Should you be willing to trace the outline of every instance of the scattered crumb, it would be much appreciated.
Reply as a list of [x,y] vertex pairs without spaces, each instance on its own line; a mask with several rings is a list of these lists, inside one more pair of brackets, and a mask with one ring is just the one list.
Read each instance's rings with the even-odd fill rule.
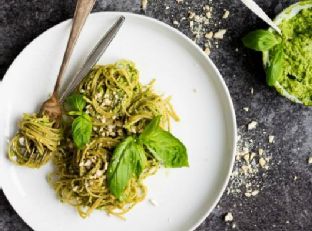
[[175,20],[176,21],[173,21],[174,26],[175,25],[179,25],[179,22]]
[[237,228],[236,227],[236,223],[233,223],[232,226],[233,229]]
[[271,135],[269,135],[269,139],[268,137],[269,143],[274,143],[275,136]]
[[183,3],[183,0],[176,0],[177,3]]
[[265,159],[261,157],[259,160],[259,163],[262,168],[264,168],[266,165],[266,160]]
[[250,89],[252,96],[254,93],[254,89],[252,88]]
[[226,214],[224,218],[224,221],[229,222],[233,221],[233,216],[231,212],[230,212]]
[[312,164],[312,157],[311,155],[308,159],[308,163],[311,164]]
[[149,199],[149,202],[154,206],[159,206],[158,202],[157,201],[153,199]]
[[141,6],[144,11],[146,10],[148,2],[148,0],[141,0]]
[[299,178],[297,176],[294,176],[294,181],[295,181]]
[[204,51],[207,55],[210,55],[211,51],[210,51],[209,47],[206,47]]
[[218,32],[214,33],[214,38],[219,39],[223,39],[224,35],[225,34],[227,30],[225,29],[220,29]]
[[213,38],[213,32],[211,31],[205,34],[205,38],[209,39]]
[[258,195],[259,194],[259,190],[256,190],[252,192],[251,195],[254,196]]
[[258,153],[261,157],[262,156],[264,152],[265,151],[261,148],[258,149]]
[[235,48],[235,51],[238,52],[240,50],[237,48]]
[[251,197],[251,193],[250,192],[246,192],[244,195],[247,197]]
[[224,15],[222,17],[223,19],[227,19],[229,17],[230,13],[228,10],[225,10]]
[[247,112],[249,111],[249,108],[248,107],[244,107],[243,110]]
[[252,121],[252,122],[248,124],[248,130],[250,130],[255,129],[258,123],[256,121]]
[[263,147],[259,147],[260,144],[253,141],[254,133],[249,133],[250,130],[246,130],[246,126],[241,126],[238,130],[238,134],[237,149],[235,158],[235,162],[228,187],[227,188],[227,194],[238,195],[243,195],[248,198],[258,195],[261,191],[264,186],[264,176],[266,176],[266,172],[269,168],[271,163],[270,161],[272,154],[268,148],[265,152]]

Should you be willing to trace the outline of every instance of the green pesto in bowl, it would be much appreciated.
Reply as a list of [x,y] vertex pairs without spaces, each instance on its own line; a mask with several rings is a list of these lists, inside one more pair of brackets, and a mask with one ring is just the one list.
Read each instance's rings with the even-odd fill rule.
[[[293,5],[282,12],[275,20],[282,32],[282,38],[281,45],[284,53],[283,60],[283,71],[282,73],[275,83],[274,86],[278,92],[293,101],[299,103],[301,103],[307,106],[312,106],[312,1],[305,1]],[[275,49],[263,52],[263,57],[264,65],[268,66],[269,62]],[[268,29],[272,32],[274,30]]]

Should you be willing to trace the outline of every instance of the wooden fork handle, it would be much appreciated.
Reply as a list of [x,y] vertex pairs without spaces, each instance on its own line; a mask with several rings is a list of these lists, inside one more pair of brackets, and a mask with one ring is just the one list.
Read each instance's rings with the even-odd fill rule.
[[64,54],[62,63],[59,72],[54,89],[53,94],[55,97],[58,93],[59,87],[60,87],[60,83],[65,71],[71,56],[77,40],[81,31],[81,30],[85,23],[86,19],[90,13],[96,0],[78,0],[76,6],[75,12],[74,14],[72,26],[66,49]]

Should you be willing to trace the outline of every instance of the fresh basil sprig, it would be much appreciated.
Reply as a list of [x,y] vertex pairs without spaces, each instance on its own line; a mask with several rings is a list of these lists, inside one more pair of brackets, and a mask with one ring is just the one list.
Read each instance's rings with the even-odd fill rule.
[[187,152],[186,148],[181,141],[180,141],[169,132],[165,131],[159,126],[161,117],[157,116],[147,125],[142,134],[138,137],[130,136],[120,143],[115,149],[108,168],[108,185],[111,193],[120,200],[122,200],[123,193],[127,186],[131,178],[135,177],[139,178],[146,165],[147,160],[145,149],[157,160],[165,166],[163,167],[170,168],[185,167],[189,166]]
[[180,140],[175,137],[169,132],[164,130],[159,126],[160,122],[160,116],[156,116],[150,123],[139,137],[143,144],[152,155],[167,168],[177,168],[182,167],[189,166],[187,153],[186,148]]
[[77,93],[74,93],[67,97],[66,102],[67,107],[68,105],[68,110],[71,111],[75,111],[82,112],[86,104],[86,102],[82,95],[81,95]]
[[134,177],[139,177],[145,167],[147,161],[143,147],[137,141],[133,136],[129,136],[115,148],[110,164],[108,168],[108,182],[109,188],[112,194],[118,199],[122,199],[122,195],[127,186],[130,179]]
[[69,110],[71,110],[67,113],[72,116],[77,116],[74,120],[72,124],[72,135],[74,142],[77,147],[77,148],[82,149],[90,140],[92,133],[92,120],[90,116],[84,112],[83,111],[86,105],[86,102],[82,95],[75,93],[71,95],[66,99],[66,104]]
[[72,124],[72,134],[74,142],[79,149],[82,149],[90,140],[92,132],[92,124],[91,117],[87,114],[83,112],[81,115],[76,118],[75,119]]
[[260,30],[256,30],[249,33],[242,39],[243,44],[248,48],[258,51],[267,51],[269,50],[281,42],[281,39],[270,32],[266,30],[258,29]]
[[283,72],[283,68],[284,56],[283,50],[281,45],[278,45],[271,50],[273,51],[270,51],[270,59],[269,64],[266,70],[266,74],[267,78],[266,78],[268,86],[274,86],[274,85],[278,79],[279,79]]

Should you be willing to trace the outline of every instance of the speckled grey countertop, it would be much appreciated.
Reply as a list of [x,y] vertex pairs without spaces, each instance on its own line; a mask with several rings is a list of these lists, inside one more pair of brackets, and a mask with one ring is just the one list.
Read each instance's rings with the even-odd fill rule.
[[[188,23],[173,24],[174,21],[188,16],[188,11],[201,12],[203,6],[208,4],[213,7],[214,15],[222,15],[225,8],[231,12],[228,20],[222,20],[218,27],[227,29],[226,37],[219,43],[219,49],[212,49],[210,56],[220,70],[230,91],[236,111],[238,127],[244,128],[250,121],[258,121],[258,127],[247,135],[255,142],[259,144],[267,142],[263,133],[275,135],[275,143],[266,147],[271,157],[269,170],[257,177],[261,189],[258,195],[251,197],[247,197],[243,194],[224,194],[218,205],[204,222],[198,227],[197,231],[236,230],[292,230],[312,230],[312,167],[307,162],[308,157],[312,154],[312,110],[290,102],[265,85],[260,56],[242,47],[240,39],[246,32],[259,27],[266,27],[263,23],[253,15],[237,0],[185,0],[181,3],[171,0],[150,0],[145,14],[158,19],[176,27],[191,38],[192,34]],[[0,78],[4,75],[7,68],[21,50],[37,36],[50,27],[72,16],[75,0],[0,0]],[[0,230],[6,231],[31,230],[14,211],[0,190]],[[94,11],[129,11],[142,14],[139,0],[98,0],[95,7]],[[287,0],[256,0],[271,17],[293,1]],[[233,222],[224,222],[224,215],[229,212],[233,213]],[[211,24],[208,29],[215,30]],[[249,111],[242,110],[248,106]],[[252,87],[254,93],[249,92]],[[200,40],[199,44],[204,46]]]

